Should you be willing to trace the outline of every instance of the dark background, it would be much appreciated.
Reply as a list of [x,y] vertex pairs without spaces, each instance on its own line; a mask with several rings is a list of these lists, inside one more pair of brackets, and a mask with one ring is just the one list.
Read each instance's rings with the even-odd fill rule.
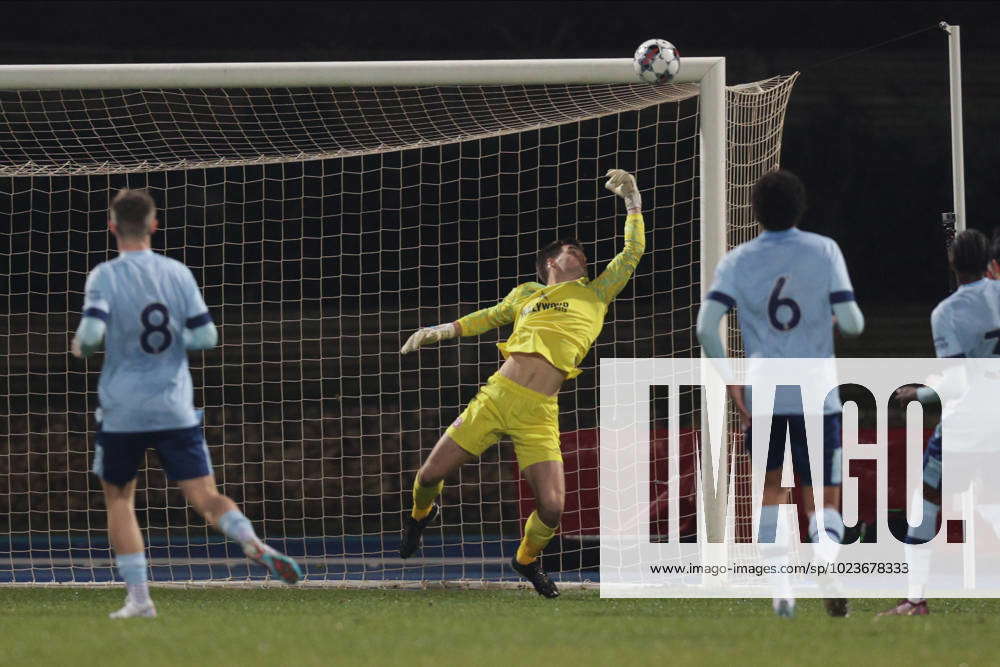
[[1000,176],[993,165],[998,137],[994,124],[1000,107],[1000,64],[996,36],[1000,23],[1000,8],[994,3],[861,3],[839,2],[781,3],[631,3],[617,7],[599,3],[176,3],[7,3],[0,39],[0,63],[339,60],[583,57],[628,57],[639,42],[656,35],[673,41],[684,56],[726,56],[729,84],[802,70],[788,109],[783,154],[784,166],[800,173],[809,187],[812,205],[803,227],[834,236],[843,246],[862,307],[906,303],[928,307],[948,293],[939,221],[941,212],[952,210],[946,34],[935,29],[832,63],[822,63],[944,21],[962,26],[968,225],[988,230],[998,223],[994,213],[1000,203]]

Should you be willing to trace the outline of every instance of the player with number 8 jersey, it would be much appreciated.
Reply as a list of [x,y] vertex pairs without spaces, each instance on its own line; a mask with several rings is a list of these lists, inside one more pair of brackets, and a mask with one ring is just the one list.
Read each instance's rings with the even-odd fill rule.
[[100,419],[102,432],[134,432],[196,427],[199,420],[193,405],[193,389],[185,345],[173,344],[186,336],[211,338],[212,320],[191,271],[180,262],[145,249],[122,252],[117,258],[99,265],[90,272],[85,289],[84,317],[100,319],[106,324],[106,353],[99,384]]
[[86,282],[83,316],[70,350],[79,358],[96,351],[106,336],[106,353],[99,383],[98,432],[92,471],[101,478],[108,512],[108,530],[119,574],[127,585],[126,606],[111,614],[112,618],[152,617],[157,614],[149,594],[143,541],[134,512],[135,478],[149,448],[155,448],[167,477],[177,482],[187,501],[211,524],[242,546],[246,555],[289,584],[302,577],[298,564],[259,540],[250,523],[230,498],[218,493],[198,411],[194,409],[192,381],[187,362],[187,349],[206,349],[215,346],[218,334],[191,270],[177,261],[152,252],[150,238],[158,226],[155,205],[147,191],[122,189],[112,202],[109,227],[118,242],[119,257],[95,266]]

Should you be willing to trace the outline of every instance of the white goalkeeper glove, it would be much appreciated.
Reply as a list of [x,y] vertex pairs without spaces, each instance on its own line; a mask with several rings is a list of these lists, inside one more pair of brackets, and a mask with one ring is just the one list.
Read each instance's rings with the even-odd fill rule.
[[406,354],[415,350],[424,345],[450,339],[455,337],[457,333],[454,323],[448,323],[430,327],[421,328],[411,335],[400,350],[400,354]]
[[634,176],[623,170],[619,169],[611,169],[606,174],[609,179],[605,184],[605,188],[623,198],[628,211],[635,209],[641,210],[642,206],[641,195],[636,184]]

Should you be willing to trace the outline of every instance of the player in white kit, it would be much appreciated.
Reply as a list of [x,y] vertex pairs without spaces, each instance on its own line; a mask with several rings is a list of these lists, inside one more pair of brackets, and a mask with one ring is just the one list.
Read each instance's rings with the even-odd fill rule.
[[[856,336],[861,334],[865,322],[856,302],[844,259],[835,240],[796,228],[806,208],[805,188],[794,174],[778,169],[762,176],[752,190],[752,207],[762,231],[756,238],[729,251],[717,267],[713,284],[698,315],[697,333],[706,357],[724,357],[724,347],[719,334],[719,323],[728,310],[736,308],[747,358],[832,358],[834,354],[833,329],[834,321],[844,335]],[[789,501],[781,480],[787,432],[790,440],[793,466],[802,484],[811,542],[818,542],[819,524],[812,500],[812,472],[809,467],[803,408],[798,393],[778,390],[775,397],[758,538],[762,556],[777,566],[787,563],[787,544],[777,544],[780,505]],[[817,553],[827,561],[835,560],[844,528],[840,513],[841,467],[841,405],[836,392],[831,392],[824,407],[823,526],[833,542],[817,544]],[[788,574],[775,579],[775,612],[785,617],[795,613]],[[829,614],[842,617],[847,614],[847,601],[841,597],[826,600]],[[740,391],[731,390],[731,395],[749,428],[750,412]],[[748,427],[745,440],[749,449],[752,437]]]
[[246,555],[289,584],[302,577],[297,563],[262,542],[234,502],[217,491],[199,413],[194,409],[192,382],[187,360],[187,349],[206,349],[216,345],[217,333],[192,272],[181,263],[151,251],[150,236],[158,227],[154,201],[144,190],[121,190],[111,204],[109,228],[117,241],[119,256],[94,268],[87,277],[83,317],[72,343],[72,353],[78,357],[89,355],[105,343],[106,353],[99,383],[98,430],[92,471],[101,478],[107,506],[109,536],[116,555],[116,567],[128,590],[125,606],[109,616],[113,618],[154,617],[157,611],[149,595],[143,540],[134,511],[136,475],[148,448],[155,448],[168,479],[175,480],[193,508],[222,533],[240,543]]
[[[940,358],[979,358],[1000,357],[1000,281],[983,277],[995,268],[1000,252],[1000,244],[995,244],[992,254],[986,237],[976,229],[959,232],[949,250],[949,261],[958,283],[957,290],[937,305],[930,316],[936,355]],[[976,386],[983,380],[971,375],[966,364],[947,369],[940,383],[941,395],[927,387],[906,386],[896,391],[895,398],[905,406],[911,401],[932,402],[943,399],[942,420],[957,425],[949,430],[949,460],[956,464],[948,467],[961,470],[975,467],[981,459],[975,455],[996,450],[997,429],[976,427],[971,432],[963,433],[962,423],[980,425],[994,421],[990,416],[996,413],[996,406],[988,403],[995,391]],[[929,611],[924,590],[930,566],[930,550],[910,547],[926,543],[938,533],[937,523],[942,501],[942,429],[939,423],[927,444],[923,462],[923,511],[921,524],[908,529],[905,541],[909,567],[910,596],[879,615],[927,615]],[[980,513],[988,513],[991,505],[978,498]],[[987,516],[998,529],[997,516]],[[967,464],[961,460],[964,454],[972,454]],[[987,485],[994,486],[993,479]]]

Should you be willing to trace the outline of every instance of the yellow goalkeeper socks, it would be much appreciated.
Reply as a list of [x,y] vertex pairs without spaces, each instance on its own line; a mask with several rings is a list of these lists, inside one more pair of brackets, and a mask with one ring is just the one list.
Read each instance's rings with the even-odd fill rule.
[[555,528],[547,526],[539,518],[534,510],[525,523],[524,535],[517,551],[516,558],[519,564],[526,565],[534,562],[545,547],[555,535]]
[[442,491],[444,484],[443,480],[439,481],[436,485],[428,486],[421,485],[418,476],[414,483],[413,492],[413,507],[411,511],[412,518],[419,521],[426,517],[430,512],[432,506],[435,499]]

